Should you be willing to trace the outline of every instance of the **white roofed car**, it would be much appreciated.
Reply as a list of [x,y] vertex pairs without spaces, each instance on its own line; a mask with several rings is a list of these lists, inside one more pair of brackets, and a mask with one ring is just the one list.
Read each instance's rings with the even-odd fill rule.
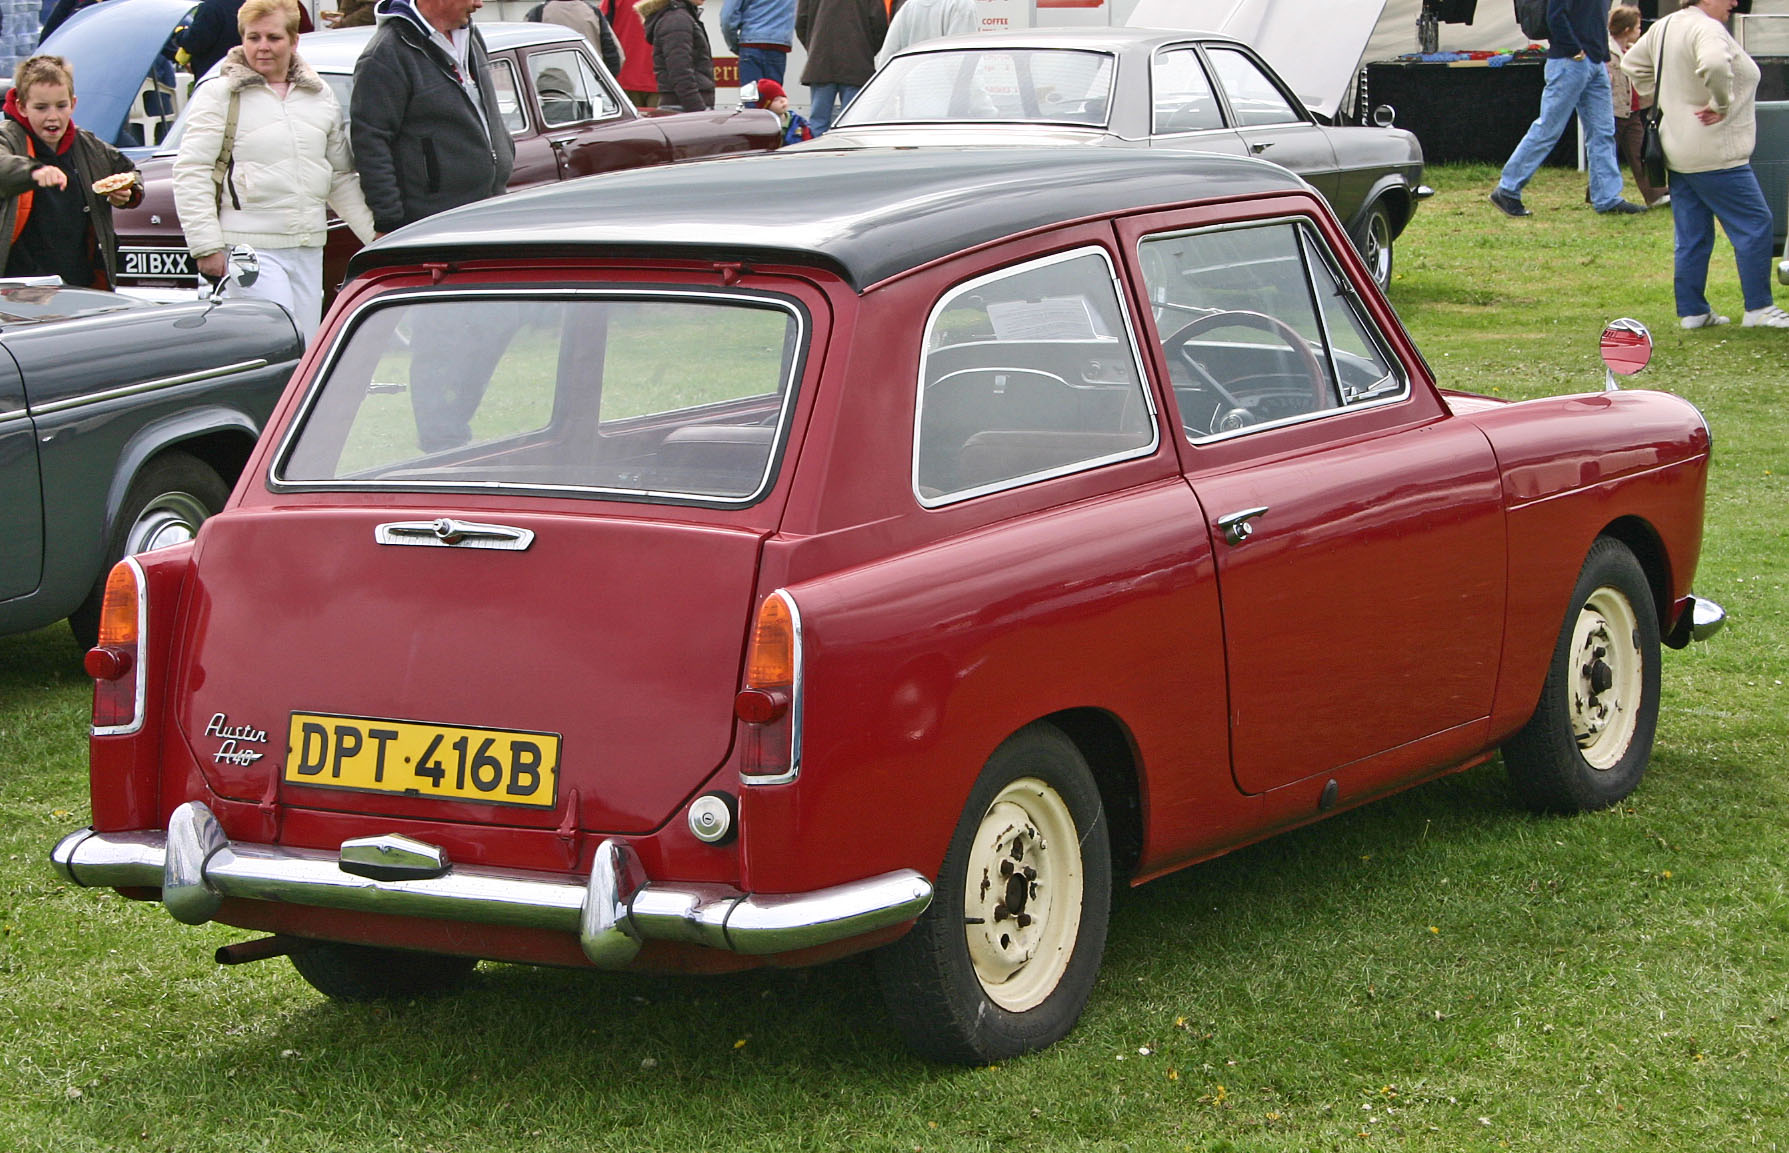
[[1120,28],[1051,28],[923,41],[894,56],[874,75],[827,134],[798,148],[839,149],[871,146],[921,147],[1042,144],[1181,149],[1263,157],[1290,169],[1318,190],[1341,218],[1376,282],[1383,288],[1392,276],[1393,244],[1429,190],[1422,185],[1422,147],[1412,134],[1395,128],[1328,123],[1312,112],[1259,53],[1242,41],[1211,33]]

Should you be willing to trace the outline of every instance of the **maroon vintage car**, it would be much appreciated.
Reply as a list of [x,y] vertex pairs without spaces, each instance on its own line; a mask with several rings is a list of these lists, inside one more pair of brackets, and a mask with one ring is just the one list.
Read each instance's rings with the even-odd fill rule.
[[[691,971],[810,963],[871,948],[893,1019],[916,1050],[944,1060],[983,1062],[1048,1044],[1071,1029],[1095,983],[1115,884],[1133,884],[1502,753],[1521,798],[1540,810],[1613,805],[1641,782],[1658,720],[1661,652],[1718,628],[1720,608],[1693,597],[1711,434],[1694,406],[1664,392],[1603,390],[1511,404],[1442,390],[1318,193],[1283,169],[1257,160],[1124,150],[868,150],[739,158],[614,175],[447,212],[366,248],[224,510],[191,543],[126,560],[113,570],[93,672],[92,823],[52,852],[64,878],[159,901],[183,923],[221,922],[274,934],[222,950],[225,961],[286,954],[318,990],[345,999],[445,990],[480,960]],[[1644,333],[1613,329],[1612,343],[1643,352]]]
[[[637,112],[579,34],[558,25],[537,23],[482,23],[478,26],[490,49],[493,79],[516,150],[512,190],[598,173],[734,153],[775,149],[781,141],[776,115],[756,109],[664,114]],[[185,126],[177,120],[153,157],[140,163],[146,194],[139,208],[113,212],[120,243],[120,291],[157,300],[191,300],[198,285],[197,266],[186,249],[173,204],[171,166]],[[371,36],[373,27],[360,27],[304,35],[300,54],[334,90],[343,109],[348,108],[355,62]],[[333,221],[325,257],[325,284],[333,292],[359,242],[340,220]]]

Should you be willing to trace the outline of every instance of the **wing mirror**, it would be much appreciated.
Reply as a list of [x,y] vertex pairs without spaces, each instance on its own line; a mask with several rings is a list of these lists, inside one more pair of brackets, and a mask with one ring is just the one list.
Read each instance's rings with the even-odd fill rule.
[[1606,366],[1605,391],[1619,390],[1616,376],[1632,376],[1646,367],[1652,354],[1653,344],[1649,331],[1643,323],[1631,318],[1622,318],[1610,322],[1602,333],[1600,344],[1600,354]]
[[1391,106],[1384,103],[1375,107],[1372,111],[1371,118],[1374,125],[1383,128],[1389,128],[1393,126],[1395,121],[1395,109]]
[[259,274],[258,256],[252,247],[245,245],[234,245],[229,249],[228,266],[225,275],[211,282],[205,299],[212,304],[224,299],[225,287],[232,282],[245,289],[255,283]]

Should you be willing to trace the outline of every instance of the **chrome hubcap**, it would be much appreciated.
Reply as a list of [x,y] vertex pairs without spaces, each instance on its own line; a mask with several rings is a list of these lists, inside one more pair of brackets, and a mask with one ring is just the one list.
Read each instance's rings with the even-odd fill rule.
[[198,498],[183,491],[159,495],[141,512],[126,536],[124,555],[133,555],[189,541],[194,538],[200,525],[209,516],[209,508]]
[[1072,814],[1056,790],[1040,780],[1022,777],[999,792],[980,823],[971,848],[965,895],[965,922],[969,954],[980,984],[993,1002],[1009,1012],[1021,1012],[1037,1007],[1054,991],[1068,965],[1078,932],[1083,896],[1082,862]]
[[1385,216],[1376,213],[1369,222],[1364,255],[1366,263],[1376,282],[1382,286],[1388,284],[1390,275],[1392,246],[1389,230],[1389,222]]
[[1643,683],[1644,666],[1638,639],[1638,622],[1630,601],[1614,588],[1597,588],[1581,609],[1574,627],[1570,654],[1571,688],[1570,712],[1573,731],[1582,756],[1596,770],[1610,769],[1625,755],[1636,730]]

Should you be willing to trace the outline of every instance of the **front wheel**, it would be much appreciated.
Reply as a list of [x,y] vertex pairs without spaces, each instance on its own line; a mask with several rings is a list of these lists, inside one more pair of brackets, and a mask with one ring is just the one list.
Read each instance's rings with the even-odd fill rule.
[[1072,1030],[1091,992],[1102,956],[1110,910],[1112,870],[1108,831],[1097,786],[1080,751],[1058,728],[1039,722],[1012,736],[992,754],[973,790],[950,843],[929,908],[906,936],[877,953],[878,978],[891,1015],[910,1047],[931,1060],[981,1065],[1047,1046]]
[[446,994],[462,986],[478,962],[474,958],[319,941],[291,954],[290,961],[307,983],[324,995],[336,1000],[359,1002],[387,999],[403,1000]]
[[1625,546],[1611,538],[1599,538],[1582,568],[1534,716],[1502,748],[1506,769],[1523,802],[1538,812],[1577,812],[1605,808],[1620,802],[1637,787],[1648,763],[1655,734],[1660,691],[1660,632],[1651,588],[1637,560]]

